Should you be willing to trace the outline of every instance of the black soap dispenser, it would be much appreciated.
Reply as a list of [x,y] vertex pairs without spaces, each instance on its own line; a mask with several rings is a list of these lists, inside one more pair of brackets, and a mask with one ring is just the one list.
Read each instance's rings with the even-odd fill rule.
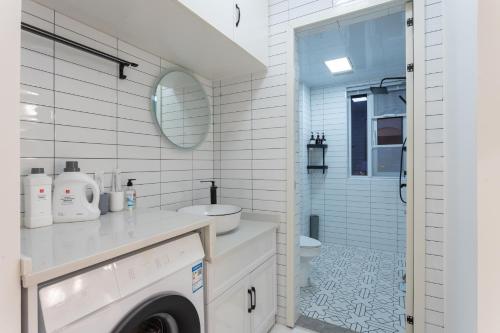
[[319,133],[320,132],[317,132],[316,141],[315,143],[318,145],[321,144],[321,139]]
[[217,186],[215,185],[215,181],[208,180],[206,181],[199,181],[202,183],[211,183],[210,190],[210,201],[212,205],[215,204],[217,204]]
[[315,142],[314,134],[311,130],[311,136],[309,140],[310,145],[311,144],[314,144]]
[[127,208],[131,210],[135,208],[136,206],[136,191],[134,187],[133,186],[133,181],[137,180],[135,179],[128,179],[128,181],[126,185],[127,187],[125,193]]
[[326,144],[326,138],[324,132],[322,133],[321,144]]

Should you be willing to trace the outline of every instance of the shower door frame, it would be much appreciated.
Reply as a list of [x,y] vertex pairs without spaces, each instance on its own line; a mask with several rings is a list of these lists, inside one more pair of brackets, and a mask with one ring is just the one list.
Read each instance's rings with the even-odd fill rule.
[[286,326],[293,327],[298,316],[297,309],[297,292],[296,278],[299,259],[298,232],[295,219],[295,190],[296,186],[295,171],[295,117],[297,86],[296,65],[296,32],[320,26],[336,20],[368,13],[372,11],[405,4],[406,17],[413,17],[413,26],[406,28],[406,62],[414,64],[413,72],[407,72],[407,126],[408,132],[407,155],[407,273],[406,300],[406,313],[414,318],[413,325],[407,325],[406,333],[424,333],[425,328],[425,187],[425,47],[424,13],[425,7],[425,0],[406,1],[402,0],[358,0],[326,10],[308,15],[288,22],[287,33],[287,224],[286,233],[287,237],[286,307]]

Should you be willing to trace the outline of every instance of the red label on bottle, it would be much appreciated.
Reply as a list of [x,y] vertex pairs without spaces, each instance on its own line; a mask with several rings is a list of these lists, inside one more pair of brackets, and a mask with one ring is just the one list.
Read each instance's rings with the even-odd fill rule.
[[39,191],[39,193],[44,193],[45,192],[44,188],[40,188]]
[[66,189],[65,192],[66,194],[70,194],[70,189]]

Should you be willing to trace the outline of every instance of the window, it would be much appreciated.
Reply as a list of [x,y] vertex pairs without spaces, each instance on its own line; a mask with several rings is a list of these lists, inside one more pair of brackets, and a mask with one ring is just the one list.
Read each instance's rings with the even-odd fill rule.
[[370,94],[358,94],[349,96],[350,118],[350,168],[352,176],[366,176],[395,177],[399,175],[401,147],[405,139],[406,107],[404,103],[405,89],[392,90],[387,94],[374,95]]
[[377,126],[376,135],[377,135],[376,140],[377,140],[376,145],[380,145],[403,144],[403,117],[390,117],[388,118],[382,118],[376,119],[376,128]]
[[367,95],[356,95],[351,97],[350,104],[351,116],[351,174],[364,176],[368,175],[368,146],[367,141],[368,136],[367,129],[367,122],[368,118],[367,113]]

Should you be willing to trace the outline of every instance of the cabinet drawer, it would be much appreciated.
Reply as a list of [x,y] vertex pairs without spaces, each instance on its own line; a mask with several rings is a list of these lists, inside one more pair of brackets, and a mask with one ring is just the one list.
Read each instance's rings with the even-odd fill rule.
[[240,246],[234,250],[226,253],[214,259],[212,263],[207,263],[206,267],[207,275],[206,287],[207,292],[206,303],[210,302],[244,277],[276,253],[276,231],[273,229]]

